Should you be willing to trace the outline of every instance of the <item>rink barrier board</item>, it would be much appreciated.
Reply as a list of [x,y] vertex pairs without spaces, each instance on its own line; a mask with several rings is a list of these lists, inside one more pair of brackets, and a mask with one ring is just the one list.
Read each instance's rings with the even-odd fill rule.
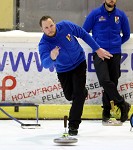
[[[39,115],[40,119],[44,118],[49,119],[53,118],[54,119],[63,118],[64,115],[69,114],[70,105],[66,105],[66,99],[62,95],[62,89],[60,88],[56,73],[54,72],[55,70],[42,69],[38,70],[42,66],[37,67],[39,63],[38,46],[37,46],[43,33],[32,33],[16,30],[14,31],[4,32],[0,32],[1,59],[0,60],[1,72],[1,81],[0,86],[3,88],[0,92],[1,98],[1,102],[20,102],[22,103],[27,102],[31,102],[41,104],[39,110]],[[82,45],[86,53],[87,59],[87,65],[90,62],[89,70],[87,72],[87,83],[89,95],[88,96],[85,107],[84,106],[83,118],[92,119],[101,119],[102,110],[100,105],[102,97],[102,91],[100,85],[98,88],[98,81],[95,73],[93,73],[93,64],[90,58],[92,51],[83,41],[79,39],[80,44]],[[121,78],[120,82],[119,89],[121,88],[120,94],[124,94],[127,101],[132,105],[133,87],[132,83],[133,69],[133,56],[132,52],[133,42],[133,34],[131,34],[130,40],[123,45],[123,49],[126,57],[121,69],[126,70],[126,71]],[[10,114],[17,116],[17,118],[35,118],[35,108],[20,108],[20,112],[14,112],[14,108],[3,108],[12,113]],[[7,90],[6,83],[7,78],[10,81],[9,84],[12,88]],[[15,63],[21,58],[24,61],[22,66],[22,61],[19,63]],[[30,66],[26,58],[28,57],[32,65]],[[0,118],[4,115],[1,113]],[[30,56],[34,56],[32,60]],[[10,83],[15,83],[14,86]],[[37,92],[39,88],[40,92]]]
[[[39,105],[38,114],[38,118],[42,120],[43,119],[63,119],[64,115],[69,115],[70,105],[57,105],[53,104],[47,105],[41,104],[43,105]],[[21,107],[19,108],[19,112],[15,112],[14,109],[14,107],[10,106],[12,107],[2,107],[4,110],[14,117],[21,119],[36,119],[36,108],[34,107]],[[101,119],[102,115],[102,110],[101,105],[85,105],[84,108],[82,118],[85,119]],[[1,112],[0,113],[0,119],[8,119],[8,117]],[[133,107],[131,107],[129,114],[130,117],[133,111]],[[120,114],[116,115],[116,119],[118,117],[119,119],[119,115]]]

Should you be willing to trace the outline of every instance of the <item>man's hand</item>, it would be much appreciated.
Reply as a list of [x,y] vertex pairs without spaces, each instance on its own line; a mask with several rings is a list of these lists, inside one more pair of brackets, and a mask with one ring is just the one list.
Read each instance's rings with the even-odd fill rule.
[[59,51],[60,47],[57,46],[51,51],[50,56],[52,60],[56,60],[57,56],[59,55]]
[[114,56],[113,55],[109,53],[109,52],[102,48],[99,48],[96,52],[99,57],[103,60],[106,58],[107,59],[111,59],[109,58]]

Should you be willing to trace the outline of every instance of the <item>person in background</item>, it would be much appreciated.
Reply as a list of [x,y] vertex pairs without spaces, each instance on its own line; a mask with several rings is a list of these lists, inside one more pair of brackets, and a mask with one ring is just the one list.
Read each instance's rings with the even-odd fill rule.
[[[84,103],[86,98],[88,94],[88,92],[85,87],[86,83],[86,69],[87,67],[86,62],[85,53],[78,41],[77,38],[80,38],[88,44],[92,49],[96,51],[99,50],[103,50],[93,39],[86,31],[77,25],[71,22],[66,20],[56,23],[55,22],[51,16],[43,16],[40,20],[40,26],[42,30],[44,33],[39,43],[39,52],[41,61],[44,68],[49,68],[54,65],[56,69],[57,75],[63,89],[63,90],[65,97],[68,101],[72,101],[72,104],[70,109],[69,116],[68,121],[69,119],[68,128],[69,128],[68,133],[71,135],[77,135],[78,133],[79,124],[81,123],[81,118],[83,110]],[[109,55],[105,57],[107,58],[112,56],[111,55],[106,51]]]
[[130,37],[130,31],[129,22],[127,17],[123,11],[117,8],[116,9],[116,4],[117,0],[104,0],[104,3],[99,7],[95,9],[90,13],[88,15],[83,25],[83,27],[89,34],[92,29],[92,35],[94,39],[102,48],[106,49],[109,53],[113,55],[114,56],[109,59],[104,58],[106,57],[107,53],[101,49],[97,50],[98,51],[93,51],[94,55],[93,56],[94,61],[94,65],[99,82],[103,89],[104,90],[102,99],[103,105],[102,119],[103,125],[113,125],[114,121],[110,120],[111,114],[110,115],[111,106],[110,101],[114,100],[114,105],[116,105],[120,108],[121,114],[120,120],[123,124],[128,118],[128,114],[130,109],[130,104],[125,101],[123,97],[119,94],[118,89],[117,91],[118,80],[121,75],[120,69],[121,55],[121,47]]

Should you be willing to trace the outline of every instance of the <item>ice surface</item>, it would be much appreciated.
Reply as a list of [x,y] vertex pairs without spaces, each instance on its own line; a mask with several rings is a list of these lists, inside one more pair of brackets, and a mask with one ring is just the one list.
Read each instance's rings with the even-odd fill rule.
[[[20,124],[12,120],[0,120],[0,149],[3,150],[56,150],[88,150],[126,150],[133,149],[133,131],[130,131],[130,122],[128,121],[123,124],[123,126],[102,126],[101,120],[83,120],[81,124],[80,125],[79,131],[79,135],[74,137],[78,138],[78,142],[74,144],[71,145],[61,146],[53,142],[54,138],[60,137],[65,130],[63,126],[63,120],[41,120],[38,122],[42,125],[40,129],[22,129]],[[36,121],[32,120],[22,120],[23,123],[36,123]]]

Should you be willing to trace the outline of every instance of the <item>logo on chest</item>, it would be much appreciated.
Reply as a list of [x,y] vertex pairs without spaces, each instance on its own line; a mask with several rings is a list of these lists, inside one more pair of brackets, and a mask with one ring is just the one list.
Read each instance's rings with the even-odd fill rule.
[[120,21],[118,16],[115,16],[115,22],[117,25]]
[[99,22],[104,21],[106,21],[106,18],[104,16],[100,16],[99,18]]
[[71,35],[69,33],[66,37],[69,41],[73,40],[71,39]]

